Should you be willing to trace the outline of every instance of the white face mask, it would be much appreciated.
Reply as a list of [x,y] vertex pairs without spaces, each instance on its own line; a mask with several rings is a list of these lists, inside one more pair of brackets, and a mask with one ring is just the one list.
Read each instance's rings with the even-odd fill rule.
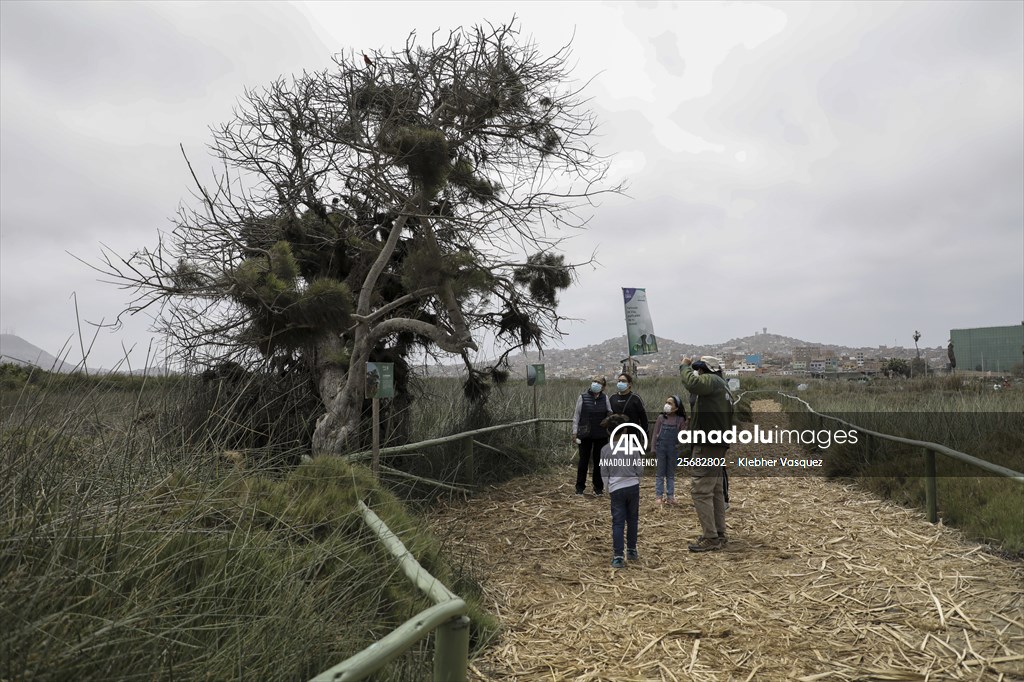
[[666,413],[670,413],[674,410],[674,406],[669,403],[667,403],[663,405],[663,412]]

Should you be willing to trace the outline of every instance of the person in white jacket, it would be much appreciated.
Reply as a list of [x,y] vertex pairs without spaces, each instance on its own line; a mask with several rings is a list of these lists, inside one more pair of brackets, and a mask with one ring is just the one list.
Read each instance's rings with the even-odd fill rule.
[[[622,454],[627,448],[617,447],[615,442],[611,441],[601,449],[600,457],[602,478],[609,493],[611,510],[613,555],[611,565],[615,568],[624,568],[626,559],[634,561],[639,559],[637,545],[638,537],[640,489],[640,479],[643,474],[644,454],[642,450],[635,454]],[[609,433],[628,420],[623,414],[612,414],[601,423]],[[615,440],[627,440],[627,434],[620,432]]]

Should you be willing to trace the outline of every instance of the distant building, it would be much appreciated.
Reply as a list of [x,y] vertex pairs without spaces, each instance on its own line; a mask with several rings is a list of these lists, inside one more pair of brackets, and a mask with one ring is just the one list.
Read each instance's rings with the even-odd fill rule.
[[1019,325],[963,329],[952,329],[950,334],[957,363],[957,369],[1000,372],[1008,372],[1024,362],[1024,322]]
[[876,374],[881,372],[883,364],[880,360],[865,360],[863,364],[859,368],[864,374]]
[[839,361],[837,357],[833,354],[829,354],[821,357],[817,357],[811,360],[808,364],[809,371],[813,374],[828,372],[834,372],[838,371]]
[[821,356],[821,348],[818,346],[801,346],[793,349],[792,354],[794,364],[801,363],[806,366],[815,358]]

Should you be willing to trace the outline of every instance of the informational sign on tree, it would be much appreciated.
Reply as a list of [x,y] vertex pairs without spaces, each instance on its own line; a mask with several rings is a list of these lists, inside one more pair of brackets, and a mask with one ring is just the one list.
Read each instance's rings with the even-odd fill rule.
[[527,366],[527,386],[533,386],[545,384],[545,368],[544,364],[531,364]]
[[370,399],[375,398],[394,398],[394,363],[374,362],[368,362],[366,366],[366,381],[365,396]]

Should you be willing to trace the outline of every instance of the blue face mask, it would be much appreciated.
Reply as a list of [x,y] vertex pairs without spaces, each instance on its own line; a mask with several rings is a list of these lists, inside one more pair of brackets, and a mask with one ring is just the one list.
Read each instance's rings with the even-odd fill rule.
[[618,382],[616,386],[618,390],[618,391],[623,392],[627,390],[629,385],[625,382],[620,382],[622,381]]
[[596,382],[595,382],[591,384],[590,388],[590,392],[597,394],[597,393],[601,392],[602,388],[603,388],[601,384]]

